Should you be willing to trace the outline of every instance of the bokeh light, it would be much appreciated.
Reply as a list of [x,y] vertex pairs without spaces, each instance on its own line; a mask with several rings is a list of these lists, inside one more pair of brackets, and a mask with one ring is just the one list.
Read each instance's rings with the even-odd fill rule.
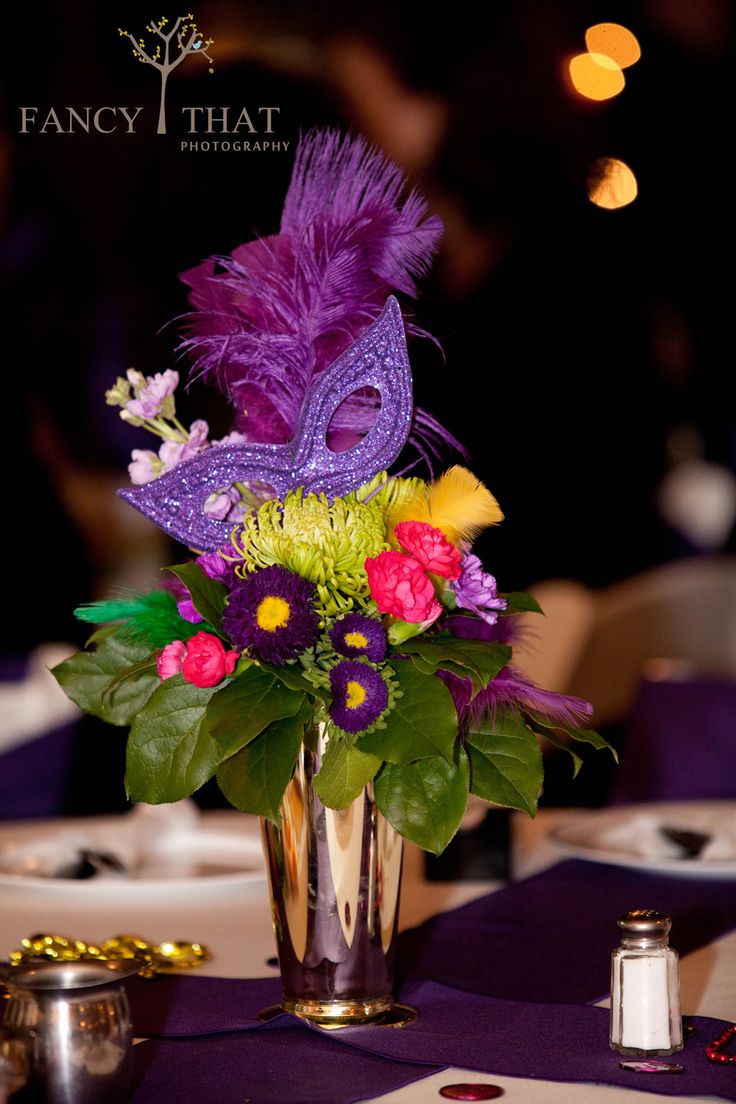
[[634,173],[626,163],[615,158],[601,157],[594,162],[588,174],[587,183],[588,197],[592,203],[602,208],[613,210],[630,204],[638,196],[638,184]]
[[614,23],[599,23],[589,28],[586,32],[585,39],[588,50],[593,54],[601,54],[611,59],[621,68],[626,68],[636,63],[641,58],[641,48],[635,35],[624,26]]
[[599,101],[607,100],[619,94],[625,86],[625,77],[619,65],[607,55],[599,53],[582,53],[571,58],[568,65],[569,74],[572,85],[576,92],[588,99]]

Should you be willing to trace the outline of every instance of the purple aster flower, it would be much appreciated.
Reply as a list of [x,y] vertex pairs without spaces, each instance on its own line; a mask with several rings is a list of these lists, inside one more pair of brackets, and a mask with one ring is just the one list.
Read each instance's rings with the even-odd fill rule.
[[330,718],[340,728],[349,733],[358,733],[372,726],[388,706],[388,688],[383,678],[375,668],[359,661],[344,660],[338,663],[330,672],[330,686],[333,700],[329,708]]
[[374,663],[380,663],[385,657],[387,645],[386,633],[379,621],[358,613],[348,613],[336,622],[329,633],[333,647],[338,654],[349,657],[365,656]]
[[480,559],[472,553],[464,553],[461,563],[461,576],[451,584],[457,604],[461,608],[470,610],[487,623],[492,625],[496,623],[498,616],[496,611],[506,609],[507,604],[506,600],[498,597],[495,577],[484,571]]
[[[172,417],[174,410],[171,398],[179,382],[179,374],[173,370],[167,370],[163,373],[158,373],[151,377],[145,377],[145,385],[136,387],[137,394],[135,398],[128,401],[126,407],[129,413],[136,417],[143,419],[153,419],[159,416]],[[132,381],[135,385],[138,381],[137,375]]]
[[280,664],[297,657],[315,642],[319,629],[319,619],[314,607],[316,589],[312,583],[277,564],[255,572],[236,582],[229,596],[222,618],[223,628],[238,649],[248,648],[252,656],[265,662]]

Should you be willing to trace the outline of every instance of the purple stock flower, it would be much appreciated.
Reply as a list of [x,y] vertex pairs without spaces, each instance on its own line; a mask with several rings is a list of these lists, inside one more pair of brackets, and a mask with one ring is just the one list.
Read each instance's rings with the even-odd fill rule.
[[226,490],[209,496],[204,505],[204,512],[207,517],[219,521],[227,520],[233,508],[240,500],[240,493],[235,486],[231,486]]
[[332,720],[338,727],[349,733],[357,733],[365,730],[375,723],[388,705],[388,688],[380,673],[370,665],[359,661],[343,660],[330,670],[330,686],[333,700],[329,708],[329,713]]
[[[173,416],[173,401],[169,401],[179,382],[179,373],[170,369],[162,373],[158,373],[151,377],[146,377],[144,386],[136,388],[136,397],[130,400],[125,404],[128,412],[135,417],[143,419],[153,419],[161,415],[168,417]],[[136,375],[134,382],[141,377]]]
[[232,431],[222,438],[212,441],[212,446],[224,446],[232,444],[244,444],[248,443],[248,437],[243,433],[236,430]]
[[156,453],[151,450],[133,449],[131,455],[131,462],[127,467],[132,484],[143,485],[155,480],[163,471],[163,465]]
[[181,617],[185,620],[191,623],[198,623],[204,620],[194,607],[191,597],[185,597],[177,600],[177,609]]
[[184,442],[164,441],[159,450],[159,457],[163,464],[162,474],[170,471],[183,461],[191,458],[209,446],[208,438],[209,428],[206,421],[199,419],[193,422],[190,428],[188,440]]
[[234,568],[234,563],[225,556],[232,553],[232,549],[227,547],[222,550],[217,550],[199,555],[195,561],[209,578],[222,582],[231,587]]
[[329,632],[330,639],[336,652],[349,658],[365,656],[374,663],[380,663],[385,657],[387,645],[386,633],[378,620],[356,613],[348,613],[337,621]]
[[458,607],[469,610],[489,624],[494,625],[499,617],[497,611],[506,609],[507,604],[506,600],[498,597],[495,577],[484,571],[480,559],[472,553],[466,552],[461,560],[461,576],[451,584]]

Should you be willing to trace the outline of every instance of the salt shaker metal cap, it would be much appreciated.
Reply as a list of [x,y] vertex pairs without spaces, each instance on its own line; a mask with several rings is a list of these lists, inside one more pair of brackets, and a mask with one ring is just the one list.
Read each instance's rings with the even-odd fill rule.
[[665,913],[652,909],[635,909],[627,912],[618,918],[617,924],[621,931],[623,940],[643,944],[652,942],[657,943],[667,942],[672,923],[670,917]]

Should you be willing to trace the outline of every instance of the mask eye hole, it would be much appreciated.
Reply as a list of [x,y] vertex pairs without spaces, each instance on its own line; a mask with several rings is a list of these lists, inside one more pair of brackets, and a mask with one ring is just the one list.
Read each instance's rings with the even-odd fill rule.
[[378,419],[381,408],[381,395],[377,388],[369,385],[355,390],[343,400],[335,410],[328,425],[326,436],[327,448],[334,453],[341,453],[352,449],[372,430]]

